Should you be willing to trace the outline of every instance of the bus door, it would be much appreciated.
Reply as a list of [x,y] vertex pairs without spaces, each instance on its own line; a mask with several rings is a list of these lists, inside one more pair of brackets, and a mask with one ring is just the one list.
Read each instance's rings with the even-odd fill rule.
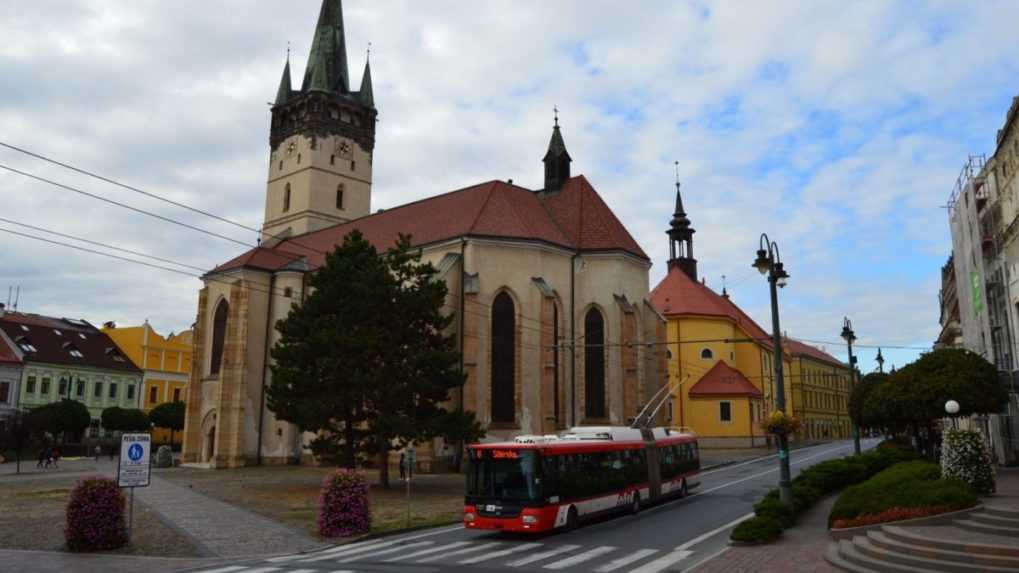
[[659,459],[658,452],[651,429],[641,429],[643,439],[644,437],[645,448],[648,466],[648,477],[650,501],[657,501],[661,496],[661,480]]

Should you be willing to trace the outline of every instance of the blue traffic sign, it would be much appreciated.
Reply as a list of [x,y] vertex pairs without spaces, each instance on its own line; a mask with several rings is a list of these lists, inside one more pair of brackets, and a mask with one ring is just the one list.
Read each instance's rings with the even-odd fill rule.
[[134,444],[129,447],[128,453],[128,457],[133,461],[139,461],[142,457],[144,453],[144,450],[142,446],[138,444]]

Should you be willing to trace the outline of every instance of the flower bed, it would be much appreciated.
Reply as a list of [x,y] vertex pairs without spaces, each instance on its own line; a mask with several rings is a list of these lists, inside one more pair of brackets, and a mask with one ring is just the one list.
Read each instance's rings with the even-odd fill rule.
[[944,435],[942,462],[942,471],[946,479],[953,479],[965,482],[977,493],[983,495],[989,495],[995,493],[996,487],[993,465],[990,460],[990,456],[979,433],[966,430],[949,430]]
[[919,461],[896,464],[864,482],[846,489],[839,497],[832,509],[828,523],[835,528],[852,527],[928,516],[973,507],[979,502],[976,494],[965,484],[958,481],[941,479],[941,468],[935,464]]
[[371,523],[371,514],[368,496],[368,485],[363,476],[356,471],[340,469],[324,478],[320,499],[320,510],[318,522],[320,536],[328,538],[347,537],[368,533]]

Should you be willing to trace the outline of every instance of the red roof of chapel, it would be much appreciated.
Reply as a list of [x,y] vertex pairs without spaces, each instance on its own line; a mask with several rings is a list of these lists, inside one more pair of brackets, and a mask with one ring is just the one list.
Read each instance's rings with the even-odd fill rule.
[[728,396],[746,396],[759,399],[763,394],[739,371],[731,367],[725,362],[720,360],[690,389],[689,395],[693,397]]

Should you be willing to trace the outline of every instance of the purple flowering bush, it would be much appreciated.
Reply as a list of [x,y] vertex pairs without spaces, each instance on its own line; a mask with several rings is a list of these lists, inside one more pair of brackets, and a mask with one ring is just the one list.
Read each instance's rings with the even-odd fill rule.
[[369,488],[364,476],[354,470],[340,469],[324,478],[320,498],[320,512],[318,518],[319,535],[327,538],[346,537],[367,533],[372,525],[368,495]]
[[99,477],[90,477],[81,480],[71,492],[66,514],[65,539],[69,550],[78,552],[118,549],[127,543],[127,536],[124,511],[125,501],[115,481],[107,478]]

